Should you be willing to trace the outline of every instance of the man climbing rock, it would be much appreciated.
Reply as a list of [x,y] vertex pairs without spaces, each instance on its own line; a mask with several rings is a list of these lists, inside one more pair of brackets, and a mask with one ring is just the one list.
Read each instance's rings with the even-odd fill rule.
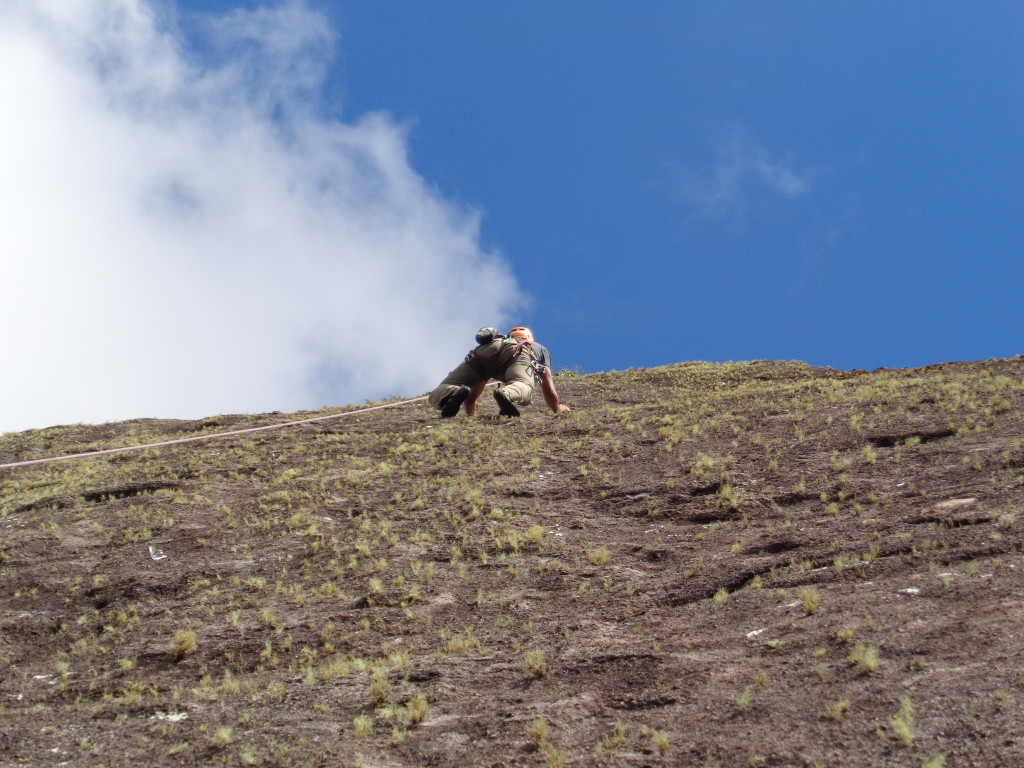
[[530,404],[535,384],[539,382],[545,403],[554,413],[569,413],[569,407],[560,402],[551,371],[550,353],[544,346],[536,342],[530,329],[516,326],[505,337],[492,327],[483,327],[476,334],[477,347],[470,352],[456,369],[452,370],[429,396],[431,406],[440,409],[442,418],[453,418],[462,406],[470,417],[475,415],[478,400],[490,378],[500,381],[493,394],[502,416],[515,417],[521,416],[519,408]]

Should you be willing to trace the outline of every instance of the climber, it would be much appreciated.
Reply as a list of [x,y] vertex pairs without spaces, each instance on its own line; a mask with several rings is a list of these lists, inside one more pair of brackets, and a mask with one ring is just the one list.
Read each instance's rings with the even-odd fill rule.
[[442,418],[453,418],[462,406],[470,417],[475,415],[478,400],[490,379],[495,379],[500,383],[493,393],[501,416],[520,417],[520,407],[530,405],[535,384],[539,383],[545,403],[555,413],[569,413],[569,407],[560,402],[551,371],[550,353],[544,346],[535,341],[529,328],[516,327],[503,336],[494,327],[483,327],[476,333],[477,346],[467,354],[463,362],[448,374],[429,396],[430,405],[441,410]]

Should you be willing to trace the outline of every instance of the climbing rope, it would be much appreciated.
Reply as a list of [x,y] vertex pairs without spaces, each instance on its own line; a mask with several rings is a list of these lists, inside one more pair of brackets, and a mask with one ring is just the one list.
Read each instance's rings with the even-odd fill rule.
[[381,409],[396,407],[426,400],[427,395],[415,398],[381,405],[367,407],[349,411],[306,419],[203,435],[135,446],[121,447],[68,455],[0,464],[1,469],[71,460],[168,446],[172,445],[276,429],[303,424],[318,422]]

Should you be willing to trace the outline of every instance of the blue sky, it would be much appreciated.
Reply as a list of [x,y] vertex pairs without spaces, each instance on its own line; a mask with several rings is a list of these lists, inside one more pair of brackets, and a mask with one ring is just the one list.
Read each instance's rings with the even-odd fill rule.
[[561,360],[591,370],[653,365],[691,359],[796,359],[840,368],[914,365],[1019,354],[1024,215],[1024,7],[1017,3],[706,2],[674,3],[577,2],[509,4],[462,2],[433,4],[343,3],[338,12],[342,32],[340,76],[347,110],[386,109],[411,123],[410,143],[416,168],[446,192],[484,208],[483,235],[506,255],[535,302],[527,317]]
[[[1011,2],[538,2],[311,0],[304,2],[97,0],[35,5],[24,0],[0,12],[0,65],[20,75],[0,90],[9,121],[0,130],[5,173],[0,198],[26,228],[0,235],[0,249],[16,268],[1,297],[12,322],[28,329],[3,351],[23,375],[0,415],[0,431],[63,422],[305,408],[427,390],[467,349],[476,326],[529,323],[560,365],[596,371],[696,360],[793,359],[839,368],[902,367],[1018,354],[1024,234],[1024,6]],[[75,387],[60,376],[77,370]]]

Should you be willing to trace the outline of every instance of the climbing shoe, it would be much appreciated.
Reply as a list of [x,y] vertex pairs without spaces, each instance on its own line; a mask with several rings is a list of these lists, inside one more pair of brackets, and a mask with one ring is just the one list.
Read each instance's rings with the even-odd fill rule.
[[441,413],[442,418],[451,418],[458,414],[460,408],[470,393],[470,388],[467,386],[461,386],[440,401]]
[[498,405],[501,416],[514,417],[520,417],[520,410],[510,401],[505,393],[500,389],[494,390],[494,398]]

